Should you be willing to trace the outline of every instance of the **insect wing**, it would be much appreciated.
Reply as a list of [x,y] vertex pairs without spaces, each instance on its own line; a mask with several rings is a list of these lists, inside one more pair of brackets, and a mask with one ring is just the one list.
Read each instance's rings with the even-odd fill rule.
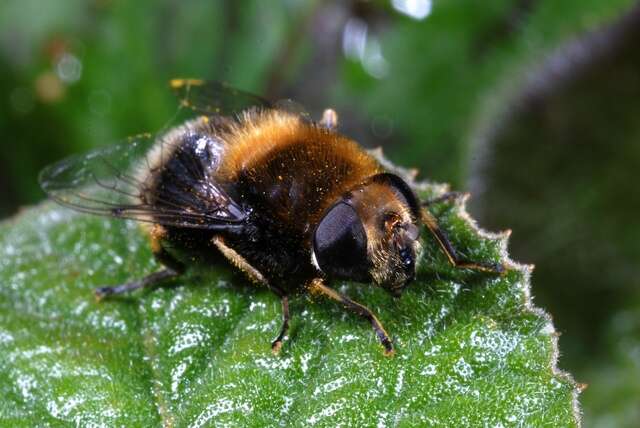
[[[131,138],[120,144],[92,151],[84,155],[72,156],[47,167],[39,175],[40,186],[49,196],[60,204],[81,212],[136,220],[186,228],[225,229],[239,227],[246,214],[209,176],[204,169],[195,169],[188,165],[183,169],[191,176],[174,179],[176,187],[182,186],[180,180],[188,181],[194,190],[183,194],[181,201],[155,191],[140,172],[161,164],[151,162],[149,153],[155,142],[155,138],[149,134]],[[173,152],[171,147],[161,147],[159,157]],[[158,144],[169,145],[163,142]]]
[[234,115],[253,107],[271,108],[272,104],[268,101],[256,95],[236,89],[222,82],[211,81],[207,81],[196,79],[172,79],[170,83],[171,88],[180,101],[181,107],[186,107],[205,115]]

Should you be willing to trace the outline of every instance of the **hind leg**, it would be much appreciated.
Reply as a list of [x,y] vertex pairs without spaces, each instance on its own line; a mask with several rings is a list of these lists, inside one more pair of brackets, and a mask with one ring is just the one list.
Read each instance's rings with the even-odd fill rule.
[[162,282],[176,277],[180,275],[184,272],[184,265],[177,260],[162,247],[161,241],[166,235],[166,231],[161,225],[154,225],[150,230],[151,248],[154,257],[166,268],[150,274],[140,279],[115,286],[101,287],[95,289],[94,294],[99,301],[109,296],[127,293],[138,289],[151,287]]

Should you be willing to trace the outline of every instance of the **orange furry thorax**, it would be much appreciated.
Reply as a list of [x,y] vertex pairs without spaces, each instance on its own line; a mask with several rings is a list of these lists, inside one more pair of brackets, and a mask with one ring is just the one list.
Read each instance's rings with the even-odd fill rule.
[[242,182],[247,190],[254,194],[261,194],[264,200],[280,218],[290,218],[294,215],[305,217],[309,223],[314,223],[326,208],[347,190],[354,188],[382,170],[377,161],[351,140],[331,130],[305,121],[300,116],[277,110],[247,112],[242,115],[237,123],[220,137],[226,144],[225,155],[217,175],[227,183]]
[[[378,163],[358,146],[355,142],[333,131],[304,121],[299,115],[277,110],[244,112],[238,123],[222,136],[228,146],[220,172],[225,177],[231,180],[240,172],[249,170],[269,158],[295,146],[303,146],[309,155],[318,155],[329,161],[331,157],[343,159],[349,163],[363,163],[361,169],[377,172],[379,168]],[[307,159],[297,159],[302,162]]]

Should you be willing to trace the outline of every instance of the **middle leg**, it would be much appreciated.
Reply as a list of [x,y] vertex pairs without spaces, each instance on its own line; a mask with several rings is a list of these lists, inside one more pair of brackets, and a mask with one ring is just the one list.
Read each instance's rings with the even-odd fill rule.
[[272,288],[276,294],[280,297],[281,301],[282,308],[283,318],[280,330],[278,335],[272,343],[272,352],[277,355],[280,352],[284,338],[289,330],[289,321],[290,317],[288,296],[284,292],[278,288]]
[[272,343],[272,350],[275,354],[279,353],[285,336],[289,328],[289,321],[290,317],[288,297],[284,290],[274,285],[270,284],[261,272],[254,267],[240,254],[225,243],[222,237],[218,236],[213,238],[212,242],[225,257],[236,267],[245,273],[250,279],[256,283],[264,285],[274,292],[281,300],[283,314],[283,318],[280,330],[278,335]]

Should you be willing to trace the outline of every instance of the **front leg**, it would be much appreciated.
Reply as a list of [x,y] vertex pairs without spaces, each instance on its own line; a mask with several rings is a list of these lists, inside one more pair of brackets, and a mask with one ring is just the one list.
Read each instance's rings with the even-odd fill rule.
[[[460,257],[458,253],[450,241],[445,231],[440,228],[436,219],[426,208],[421,208],[421,220],[434,237],[442,250],[447,257],[452,266],[459,268],[464,268],[478,271],[498,274],[502,274],[505,270],[505,266],[501,263],[488,262],[467,260]],[[450,197],[446,193],[445,197]]]
[[380,342],[384,348],[384,356],[392,356],[394,352],[392,341],[382,325],[375,315],[366,307],[352,300],[346,296],[325,285],[322,279],[316,277],[308,286],[308,291],[313,294],[321,294],[344,305],[348,309],[358,315],[368,320],[371,324]]

